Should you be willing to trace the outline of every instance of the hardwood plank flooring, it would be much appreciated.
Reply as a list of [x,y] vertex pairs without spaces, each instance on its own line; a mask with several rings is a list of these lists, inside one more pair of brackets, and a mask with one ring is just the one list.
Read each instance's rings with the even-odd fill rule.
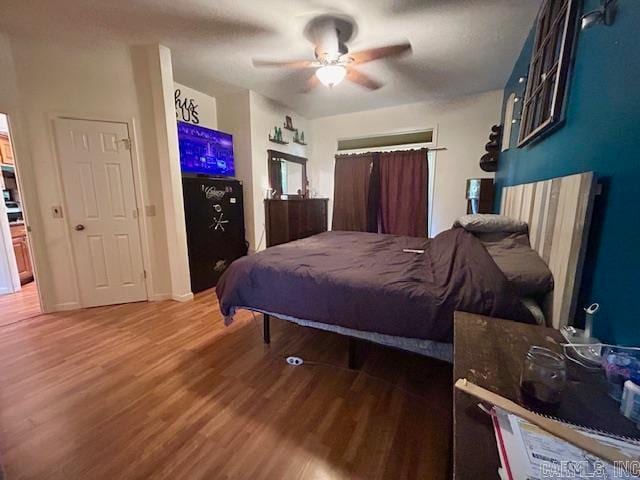
[[38,294],[35,282],[31,282],[22,286],[22,288],[19,292],[5,295],[0,295],[0,326],[20,320],[36,316],[42,313],[38,298]]
[[[451,366],[418,356],[367,345],[360,371],[347,370],[347,339],[334,334],[307,329],[273,318],[271,346],[262,344],[261,319],[241,311],[232,325],[225,328],[214,295],[207,291],[188,303],[167,302],[130,304],[43,315],[0,328],[0,451],[8,479],[317,479],[439,479],[447,476],[450,449],[452,406]],[[284,355],[297,354],[307,361],[301,368],[286,365]]]

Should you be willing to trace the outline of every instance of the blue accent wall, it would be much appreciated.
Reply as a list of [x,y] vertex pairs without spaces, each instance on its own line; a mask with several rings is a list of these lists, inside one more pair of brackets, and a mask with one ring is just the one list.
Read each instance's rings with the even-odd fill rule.
[[[596,320],[595,335],[605,341],[629,345],[640,345],[640,0],[618,0],[617,14],[613,26],[597,25],[579,32],[570,79],[564,124],[541,140],[522,148],[516,148],[519,124],[513,127],[510,149],[500,155],[496,181],[499,193],[501,187],[593,170],[604,187],[602,196],[597,197],[580,294],[580,306],[599,301],[601,309]],[[522,96],[523,88],[516,79],[527,74],[533,39],[533,31],[526,42],[505,87],[505,101],[513,91]],[[601,4],[596,0],[584,0],[582,10],[587,13]],[[582,322],[584,317],[581,310],[576,323]],[[521,104],[516,104],[518,114]]]

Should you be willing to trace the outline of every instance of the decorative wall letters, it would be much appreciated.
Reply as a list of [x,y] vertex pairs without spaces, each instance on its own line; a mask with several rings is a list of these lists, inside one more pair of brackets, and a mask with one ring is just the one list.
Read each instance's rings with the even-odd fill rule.
[[193,98],[189,98],[183,97],[181,89],[177,88],[174,94],[176,114],[177,121],[182,121],[194,124],[199,124],[200,122],[198,110],[198,106]]

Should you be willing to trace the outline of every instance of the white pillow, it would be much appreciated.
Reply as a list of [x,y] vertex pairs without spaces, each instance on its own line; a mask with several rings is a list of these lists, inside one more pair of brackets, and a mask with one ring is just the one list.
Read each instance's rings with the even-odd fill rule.
[[528,233],[528,226],[526,222],[518,220],[505,216],[493,214],[470,214],[458,218],[454,223],[453,228],[460,227],[470,232],[487,233],[501,232],[512,233]]

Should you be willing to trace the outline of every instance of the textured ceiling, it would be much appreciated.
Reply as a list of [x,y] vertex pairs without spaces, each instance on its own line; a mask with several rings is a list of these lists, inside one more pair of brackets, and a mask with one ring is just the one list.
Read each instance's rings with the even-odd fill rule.
[[[541,0],[272,0],[268,1],[226,0],[56,0],[54,9],[51,0],[4,0],[0,27],[13,33],[40,36],[50,41],[97,41],[103,38],[134,44],[158,42],[172,48],[176,80],[207,92],[223,89],[249,88],[278,101],[309,118],[440,98],[457,96],[502,88],[533,22]],[[275,69],[255,69],[250,62],[253,57],[283,59],[313,58],[313,47],[303,36],[304,26],[312,16],[332,12],[347,14],[356,19],[358,30],[348,47],[353,51],[408,40],[413,45],[413,55],[398,59],[377,61],[360,67],[362,71],[385,83],[384,88],[371,92],[345,81],[332,90],[321,87],[308,94],[299,93],[311,71],[291,71]]]

